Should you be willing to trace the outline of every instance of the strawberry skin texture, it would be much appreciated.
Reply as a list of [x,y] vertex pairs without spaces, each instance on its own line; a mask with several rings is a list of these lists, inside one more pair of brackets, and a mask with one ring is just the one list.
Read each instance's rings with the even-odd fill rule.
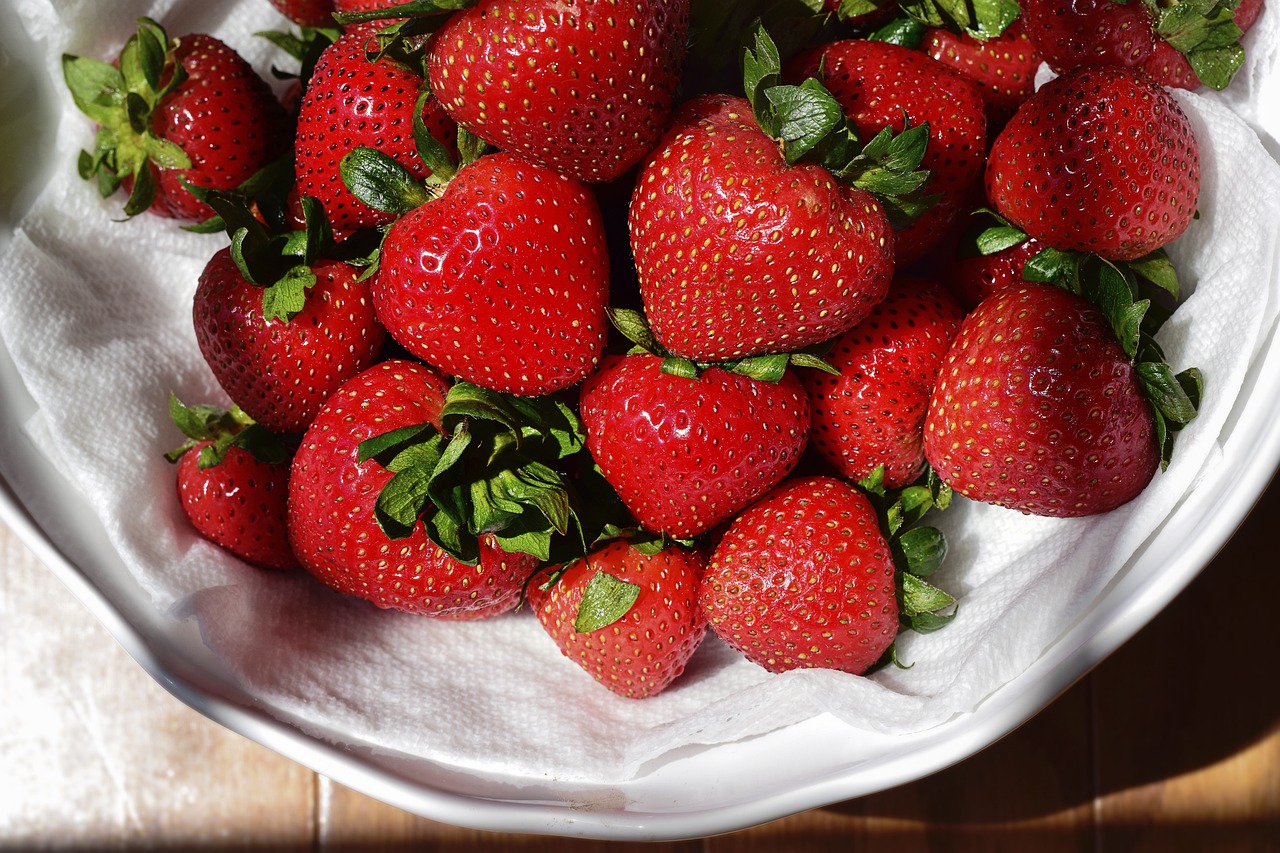
[[[372,63],[365,52],[371,37],[368,30],[360,28],[340,38],[322,52],[304,92],[295,137],[295,170],[299,195],[318,198],[333,228],[341,232],[384,225],[396,218],[394,214],[372,209],[354,196],[345,185],[338,170],[342,158],[355,147],[372,147],[398,162],[418,178],[425,179],[432,173],[419,156],[413,137],[413,111],[424,80],[422,76],[385,58]],[[422,118],[431,136],[452,147],[456,128],[433,98],[424,106]]]
[[400,217],[387,234],[372,292],[378,315],[398,344],[447,373],[501,392],[527,396],[543,395],[577,383],[595,367],[606,340],[609,262],[602,218],[593,194],[581,182],[501,151],[481,158],[460,170],[441,196]]
[[371,601],[379,607],[403,610],[446,619],[467,620],[490,616],[513,609],[518,603],[522,585],[537,566],[533,557],[506,554],[494,547],[490,536],[481,537],[481,556],[478,566],[469,566],[450,557],[429,540],[420,522],[408,538],[391,541],[375,522],[374,507],[379,491],[393,475],[373,460],[358,462],[359,442],[402,427],[426,423],[438,424],[448,383],[428,367],[395,359],[380,363],[346,382],[322,409],[306,433],[293,461],[289,494],[289,536],[300,563],[323,583],[341,592]]
[[630,238],[646,313],[657,338],[670,352],[699,361],[722,361],[760,353],[792,351],[830,338],[859,322],[887,292],[893,269],[893,233],[881,207],[869,193],[837,182],[826,169],[816,165],[787,166],[777,142],[759,130],[746,99],[723,96],[700,96],[682,106],[668,132],[644,165],[633,194],[629,217]]
[[589,182],[608,181],[622,174],[649,150],[665,126],[674,99],[689,29],[689,0],[483,0],[453,17],[438,31],[428,51],[428,74],[432,90],[457,122],[485,141]]
[[1174,98],[1142,71],[1118,67],[1079,68],[1046,84],[1020,108],[993,143],[985,178],[987,196],[997,212],[1040,242],[1058,249],[1093,252],[1112,260],[1134,260],[1178,238],[1194,218],[1200,190],[1200,152],[1193,128]]
[[925,416],[937,373],[964,316],[954,299],[936,283],[913,279],[897,279],[886,298],[862,322],[836,339],[826,358],[842,375],[836,376],[814,369],[800,373],[809,395],[812,414],[811,446],[840,474],[856,482],[883,464],[885,487],[896,488],[912,483],[924,469],[923,438]]
[[149,164],[157,180],[157,195],[149,210],[159,215],[186,221],[201,221],[213,215],[213,210],[183,187],[183,180],[199,186],[225,190],[237,187],[287,149],[288,116],[269,87],[243,58],[220,40],[202,33],[177,38],[173,58],[182,64],[189,77],[158,103],[151,117],[152,133],[179,146],[192,162],[191,169],[158,168],[154,163]]
[[[564,573],[546,589],[541,589],[554,570],[544,570],[529,584],[529,601],[542,627],[565,655],[611,691],[629,698],[646,698],[661,692],[683,673],[686,665],[706,635],[707,623],[696,599],[706,560],[695,551],[672,545],[649,557],[622,541],[613,541],[564,569]],[[621,619],[601,629],[579,633],[574,626],[588,584],[599,571],[639,587],[638,599]]]
[[998,292],[968,315],[946,359],[930,402],[925,434],[925,455],[939,476],[958,493],[970,498],[1044,516],[1072,517],[1103,513],[1128,502],[1143,490],[1159,465],[1152,413],[1133,368],[1099,310],[1086,300],[1052,286],[1031,284]]
[[1027,34],[1051,68],[1059,73],[1083,66],[1138,66],[1151,55],[1157,41],[1148,11],[1141,2],[1118,3],[1113,0],[1021,0],[1021,20]]
[[328,398],[347,380],[373,365],[386,334],[375,315],[368,284],[357,280],[362,270],[339,261],[321,260],[312,266],[318,281],[308,289],[304,309],[288,322],[263,318],[262,289],[243,279],[227,247],[217,252],[202,272],[193,301],[193,321],[199,346],[212,371],[231,399],[256,421],[276,433],[303,432]]
[[283,15],[291,21],[301,26],[310,27],[330,27],[336,25],[333,18],[334,6],[332,0],[270,0],[271,4]]
[[204,537],[253,565],[266,569],[287,570],[297,568],[299,563],[292,551],[287,534],[287,508],[289,465],[263,463],[241,447],[229,447],[221,464],[201,470],[198,466],[199,453],[211,442],[202,442],[185,452],[177,463],[177,489],[182,509],[197,531]]
[[966,312],[970,311],[992,294],[1009,287],[1025,285],[1028,281],[1024,277],[1025,263],[1046,248],[1032,237],[1014,246],[989,255],[962,256],[955,259],[951,267],[951,274],[947,281],[949,289]]
[[984,99],[978,85],[925,53],[889,43],[854,39],[832,42],[798,59],[786,71],[785,76],[797,83],[808,77],[817,77],[841,105],[862,140],[869,140],[887,126],[901,132],[905,115],[913,126],[928,122],[930,139],[919,167],[931,173],[925,190],[942,198],[897,235],[896,257],[899,267],[920,259],[944,237],[969,199],[970,190],[980,182],[986,149],[986,116]]
[[1039,52],[1027,37],[1020,21],[1016,20],[999,36],[982,42],[966,34],[957,34],[941,28],[929,28],[924,40],[923,50],[935,59],[976,83],[986,104],[988,132],[994,127],[1003,125],[1022,102],[1034,92],[1035,75],[1042,60]]
[[799,380],[789,372],[775,385],[710,367],[694,380],[662,373],[660,358],[645,353],[610,359],[582,386],[581,411],[589,451],[628,509],[646,529],[690,539],[726,520],[781,480],[797,462],[806,445],[810,421],[809,403]]
[[803,668],[828,668],[860,675],[877,662],[896,638],[898,627],[898,605],[895,595],[895,564],[888,544],[882,536],[875,511],[865,496],[851,485],[831,477],[809,477],[786,481],[736,518],[714,552],[700,588],[699,601],[713,632],[752,661],[773,673]]

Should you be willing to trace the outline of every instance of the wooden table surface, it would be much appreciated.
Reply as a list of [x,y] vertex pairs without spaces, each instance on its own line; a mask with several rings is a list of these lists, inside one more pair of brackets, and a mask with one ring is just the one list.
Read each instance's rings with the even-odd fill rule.
[[143,672],[9,530],[0,528],[0,848],[64,847],[104,849],[453,850],[583,851],[605,849],[704,851],[853,850],[918,851],[1280,851],[1280,688],[1275,677],[1280,571],[1270,529],[1280,515],[1280,486],[1274,485],[1232,542],[1172,605],[1125,646],[1030,722],[983,753],[922,781],[721,837],[668,844],[620,844],[462,830],[413,816],[359,795],[210,722],[174,699]]

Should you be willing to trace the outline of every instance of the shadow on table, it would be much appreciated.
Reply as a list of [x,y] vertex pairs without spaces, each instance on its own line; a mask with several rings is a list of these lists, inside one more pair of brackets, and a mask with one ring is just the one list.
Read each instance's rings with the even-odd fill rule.
[[[1280,720],[1280,680],[1274,678],[1280,583],[1273,519],[1280,519],[1280,484],[1273,483],[1249,518],[1214,561],[1160,615],[1082,681],[1021,728],[968,761],[916,783],[826,809],[834,815],[858,815],[864,818],[968,826],[1049,821],[1066,825],[1123,822],[1125,806],[1156,808],[1151,814],[1185,821],[1188,833],[1202,816],[1257,816],[1257,807],[1269,808],[1271,849],[1280,849],[1280,766],[1263,773],[1210,780],[1194,790],[1194,799],[1174,815],[1159,812],[1157,785],[1232,759],[1275,731]],[[1252,809],[1239,798],[1263,786],[1272,792]]]

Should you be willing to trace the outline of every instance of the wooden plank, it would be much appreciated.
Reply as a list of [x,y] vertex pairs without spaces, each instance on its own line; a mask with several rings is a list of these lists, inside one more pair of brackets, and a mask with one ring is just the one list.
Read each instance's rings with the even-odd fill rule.
[[1273,484],[1249,519],[1220,555],[1166,610],[1098,670],[1099,780],[1103,796],[1099,810],[1101,845],[1106,851],[1280,851],[1280,682],[1275,679],[1276,622],[1275,602],[1280,600],[1280,578],[1272,534],[1280,509],[1280,484]]
[[46,568],[41,566],[10,530],[0,525],[0,768],[0,846],[17,849],[53,844],[103,850],[158,846],[267,846],[283,851],[312,849],[314,774],[264,748],[209,721],[171,696],[140,668]]

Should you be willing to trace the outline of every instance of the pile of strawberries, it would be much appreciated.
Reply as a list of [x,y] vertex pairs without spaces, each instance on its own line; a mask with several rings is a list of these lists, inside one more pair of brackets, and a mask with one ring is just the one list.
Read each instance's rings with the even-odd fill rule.
[[[234,407],[169,404],[187,442],[173,453],[182,505],[198,531],[254,565],[305,570],[338,591],[442,620],[491,618],[526,603],[567,657],[622,696],[653,696],[677,677],[709,629],[769,671],[821,666],[859,674],[890,659],[899,629],[936,630],[954,614],[955,599],[926,581],[947,552],[943,535],[922,521],[958,494],[1027,513],[1064,517],[1104,513],[1136,497],[1169,459],[1172,436],[1195,416],[1201,378],[1167,365],[1154,336],[1177,302],[1177,274],[1162,248],[1193,224],[1199,196],[1200,153],[1189,121],[1164,86],[1225,86],[1241,60],[1239,38],[1260,13],[1261,0],[1183,4],[1100,0],[955,3],[921,0],[829,0],[820,10],[787,0],[271,0],[302,29],[270,35],[302,68],[282,99],[229,47],[207,34],[174,37],[146,18],[113,63],[67,56],[63,67],[73,98],[99,129],[79,168],[108,195],[124,188],[128,215],[151,211],[230,238],[206,265],[194,296],[193,329],[201,351]],[[1043,60],[1061,75],[1033,93],[1033,76]]]

